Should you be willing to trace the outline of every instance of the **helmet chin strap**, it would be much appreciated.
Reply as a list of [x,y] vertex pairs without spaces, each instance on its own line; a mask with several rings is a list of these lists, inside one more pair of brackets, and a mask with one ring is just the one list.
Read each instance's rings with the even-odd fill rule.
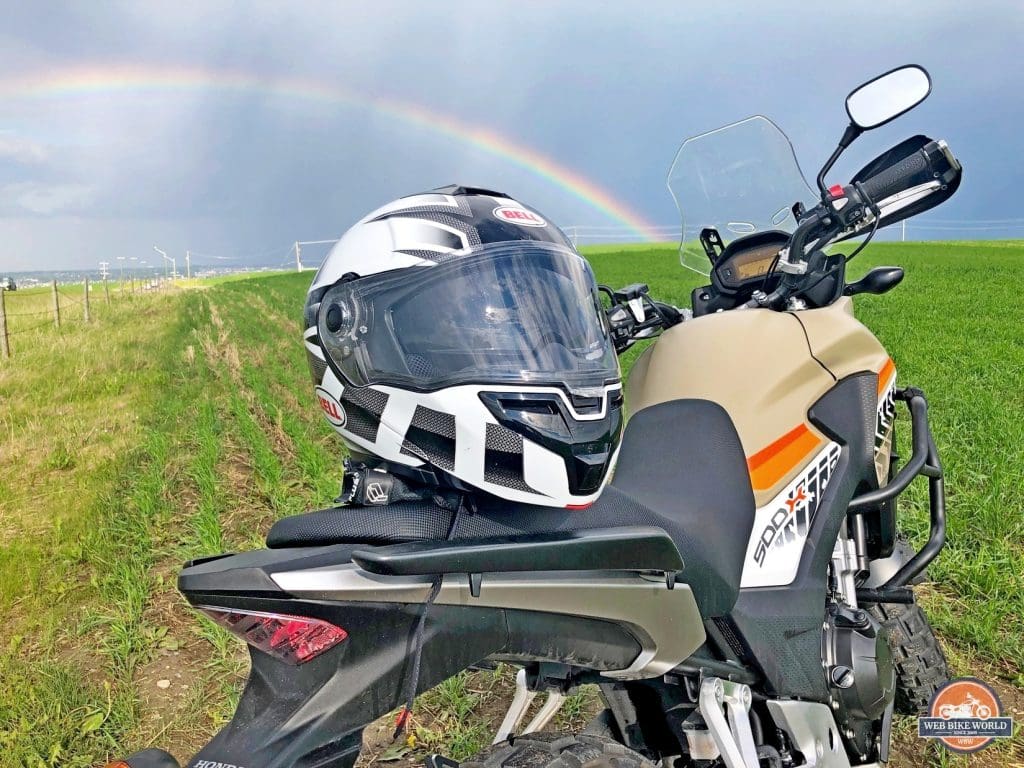
[[[396,739],[406,730],[413,708],[419,680],[426,619],[430,608],[439,594],[444,576],[437,576],[434,580],[430,591],[418,618],[413,639],[413,655],[410,673],[407,679],[404,694],[404,706],[396,720],[396,727],[392,741]],[[451,522],[445,540],[450,540],[455,532],[460,520],[466,498],[460,495],[455,507]]]

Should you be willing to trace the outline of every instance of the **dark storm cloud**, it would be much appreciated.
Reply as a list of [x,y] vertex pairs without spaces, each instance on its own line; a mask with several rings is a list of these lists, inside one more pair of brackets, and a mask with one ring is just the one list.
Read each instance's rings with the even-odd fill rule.
[[[441,4],[107,3],[7,5],[0,37],[0,79],[10,82],[42,73],[117,66],[149,71],[184,67],[314,81],[401,100],[498,131],[583,173],[653,222],[672,224],[677,215],[664,186],[665,172],[680,138],[753,113],[769,114],[788,130],[808,176],[831,149],[843,126],[842,97],[858,81],[909,60],[924,63],[934,76],[934,94],[919,110],[857,143],[835,181],[885,146],[917,131],[945,137],[965,162],[965,185],[940,218],[970,220],[1012,218],[1022,163],[1015,148],[1022,78],[1015,51],[1024,30],[1024,10],[1017,3],[815,5],[792,3],[642,4],[451,2]],[[454,181],[494,186],[520,196],[564,224],[610,224],[600,212],[537,175],[454,140],[368,108],[250,91],[99,91],[57,97],[5,99],[0,124],[0,270],[90,264],[119,254],[148,252],[155,240],[168,250],[230,255],[282,253],[293,240],[336,236],[369,209],[399,195]]]

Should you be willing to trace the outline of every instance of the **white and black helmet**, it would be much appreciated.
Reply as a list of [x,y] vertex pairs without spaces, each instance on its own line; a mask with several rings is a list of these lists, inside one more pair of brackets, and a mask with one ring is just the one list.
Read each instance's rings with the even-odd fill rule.
[[451,487],[478,489],[514,502],[563,507],[584,506],[596,500],[615,465],[622,427],[622,388],[620,372],[590,268],[559,229],[534,210],[498,192],[454,186],[399,199],[371,213],[346,232],[331,251],[312,282],[305,309],[305,341],[316,394],[326,417],[358,457],[372,457],[393,470],[416,469]]

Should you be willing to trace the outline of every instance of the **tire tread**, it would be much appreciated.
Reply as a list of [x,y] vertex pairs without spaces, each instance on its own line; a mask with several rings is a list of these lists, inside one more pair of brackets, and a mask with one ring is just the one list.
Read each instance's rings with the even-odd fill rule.
[[936,690],[949,680],[948,662],[922,608],[916,602],[909,604],[881,603],[872,606],[868,609],[888,633],[896,675],[895,711],[900,714],[911,715],[926,715],[929,703]]

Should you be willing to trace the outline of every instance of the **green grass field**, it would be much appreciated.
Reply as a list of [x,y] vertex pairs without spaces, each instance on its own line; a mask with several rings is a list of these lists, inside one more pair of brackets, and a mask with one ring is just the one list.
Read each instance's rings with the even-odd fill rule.
[[[174,590],[176,570],[190,556],[258,546],[274,519],[331,503],[340,481],[342,448],[313,403],[298,319],[311,274],[292,273],[135,295],[112,292],[110,305],[93,296],[93,322],[86,327],[74,302],[62,330],[20,318],[11,361],[0,360],[0,692],[0,766],[86,766],[149,744],[167,746],[184,760],[230,716],[246,667],[241,645],[192,613]],[[908,277],[892,295],[857,298],[857,315],[878,334],[896,360],[901,383],[922,387],[930,398],[933,430],[947,471],[949,542],[920,592],[956,671],[992,681],[1019,722],[1024,718],[1024,305],[1018,293],[1024,278],[1024,244],[1018,243],[876,244],[852,265],[854,277],[879,263],[904,265]],[[368,728],[367,739],[378,759],[417,757],[425,747],[464,759],[485,744],[511,688],[505,671],[463,675],[421,697],[415,715],[415,741],[384,755],[383,729]],[[681,269],[672,248],[596,248],[587,252],[601,281],[615,285],[644,280],[657,298],[684,305],[697,277]],[[907,720],[899,724],[898,766],[959,762],[917,740]],[[928,527],[924,488],[916,485],[901,504],[902,525],[914,541],[922,541]],[[1020,740],[981,752],[972,763],[1001,765],[1024,760]],[[595,703],[586,691],[564,709],[558,727],[581,727]],[[46,295],[10,296],[8,311],[35,301],[46,312]]]

